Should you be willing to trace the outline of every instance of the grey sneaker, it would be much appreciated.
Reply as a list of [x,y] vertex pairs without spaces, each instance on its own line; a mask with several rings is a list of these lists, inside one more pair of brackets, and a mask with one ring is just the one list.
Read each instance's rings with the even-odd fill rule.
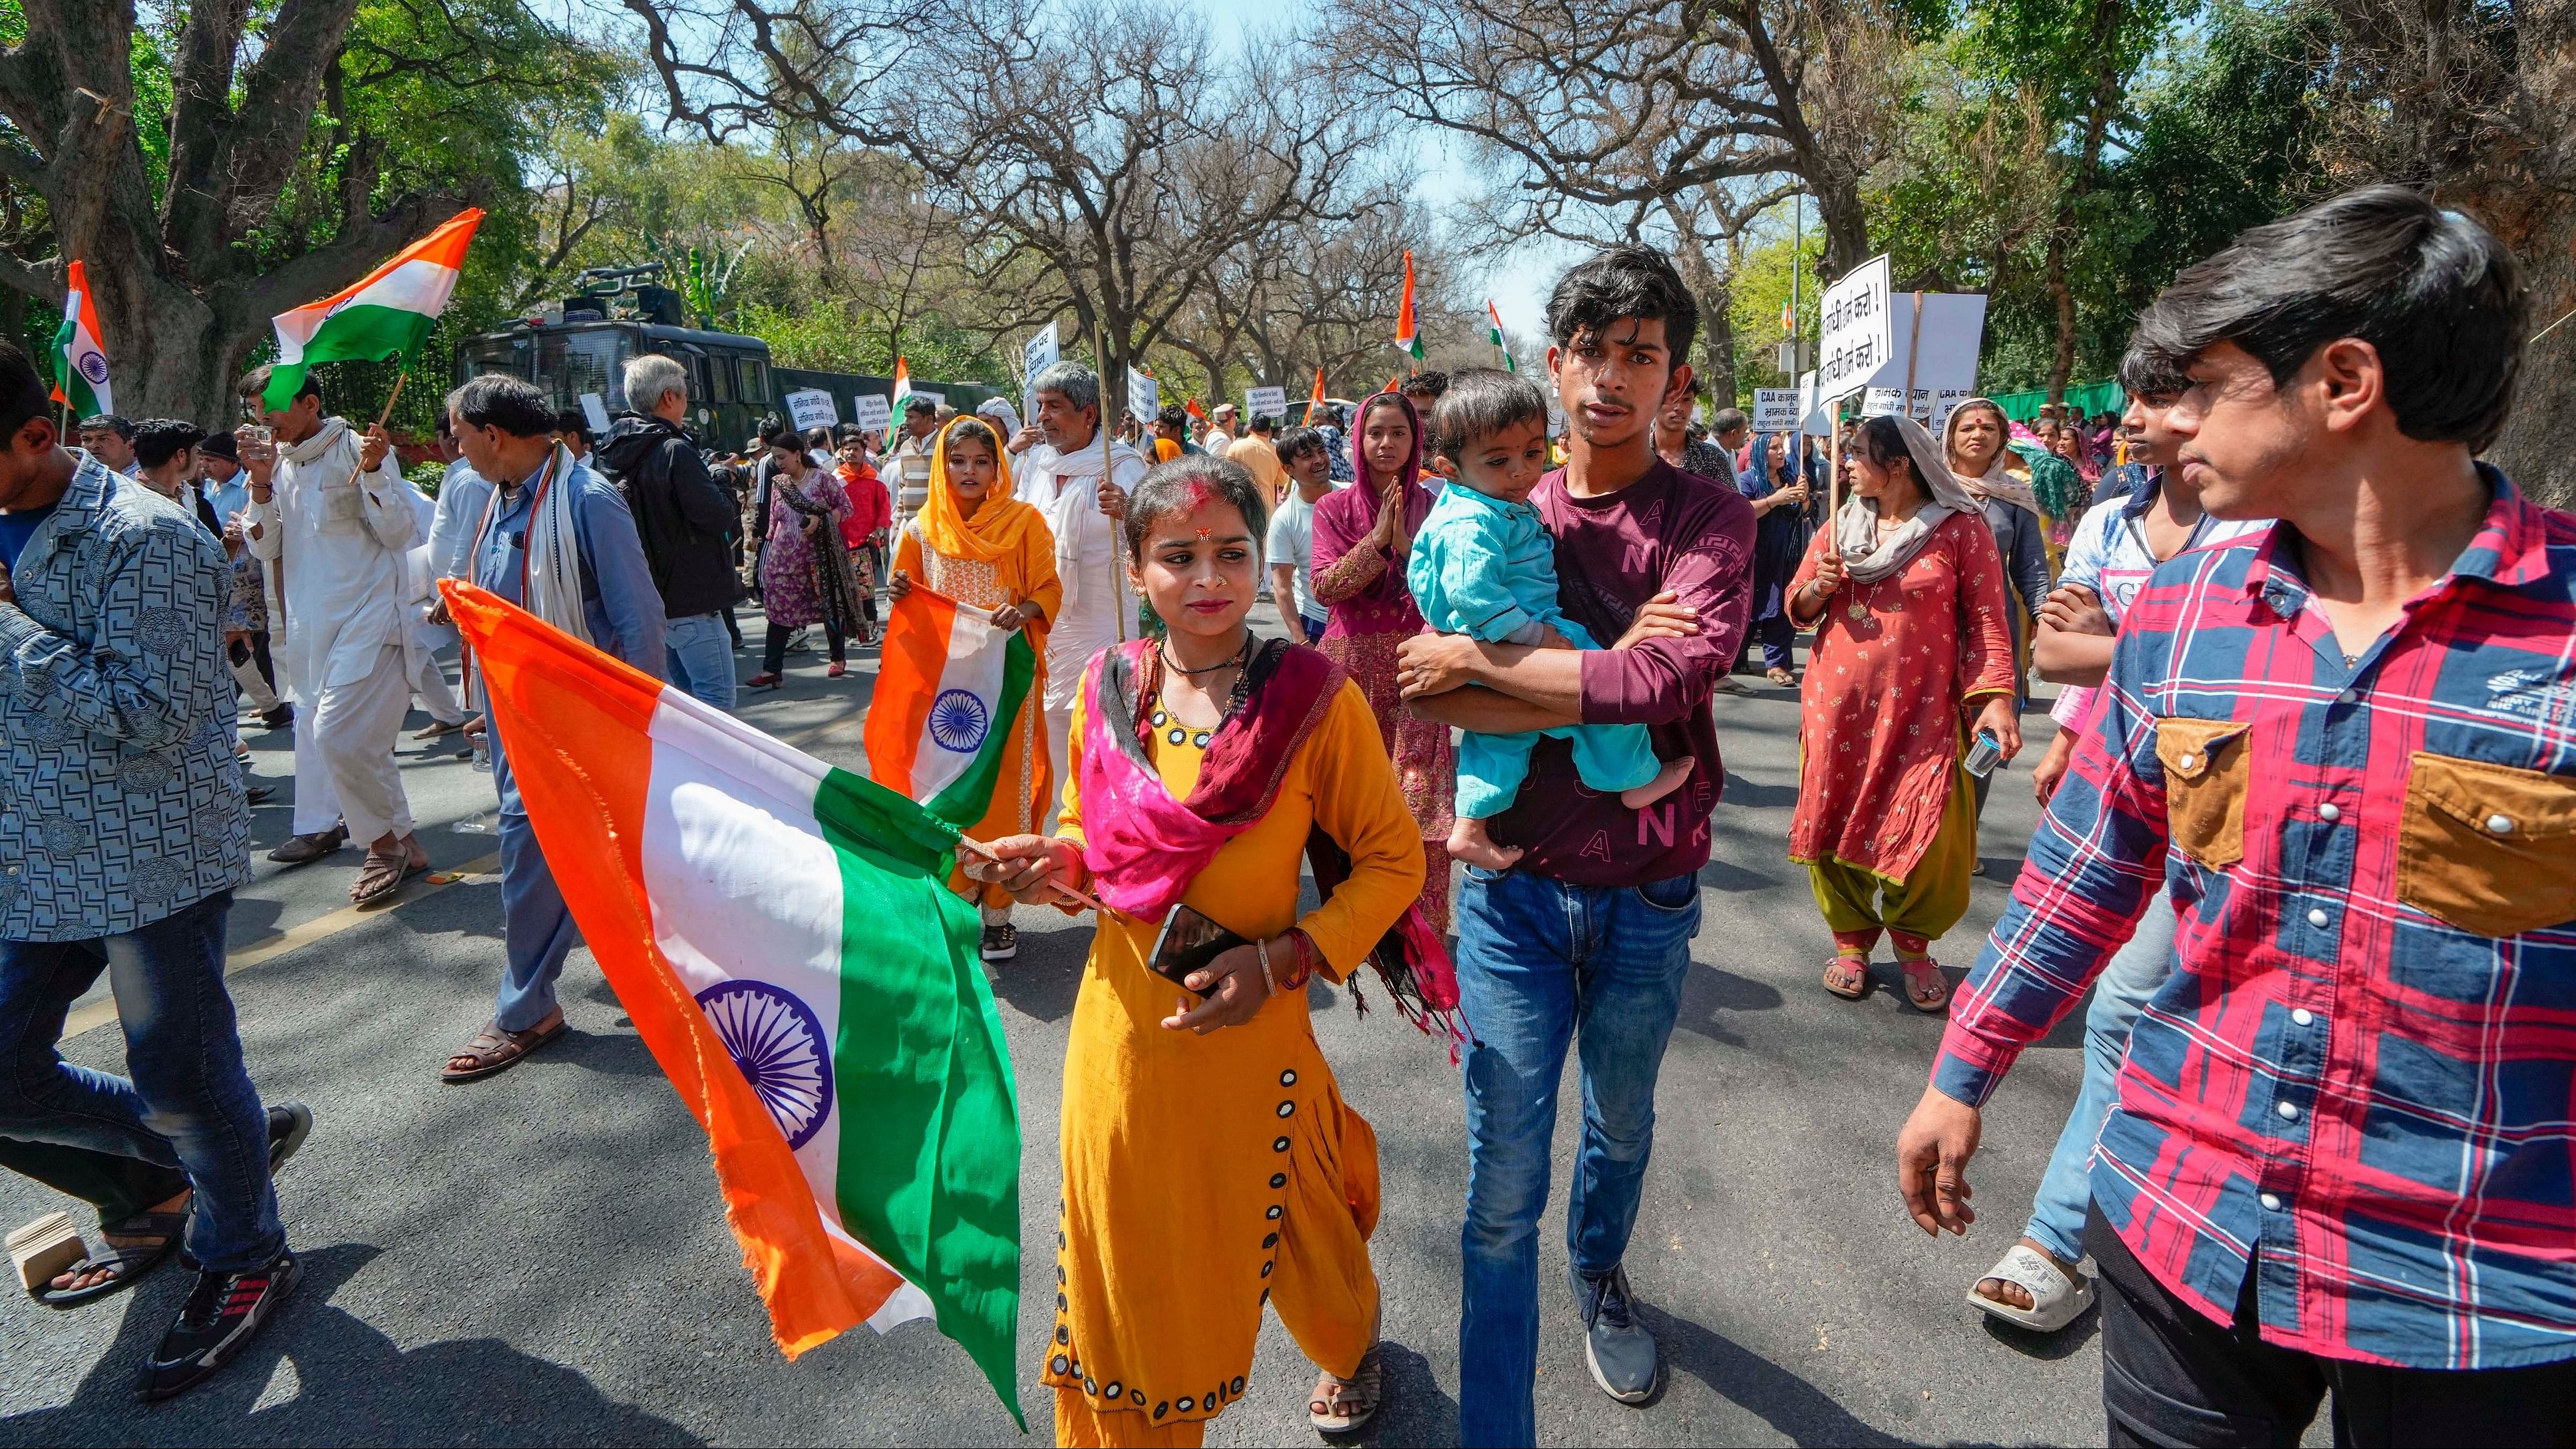
[[1006,962],[1015,959],[1018,949],[1017,931],[1013,924],[983,925],[980,938],[980,957],[986,963]]
[[1624,1268],[1615,1268],[1605,1275],[1572,1274],[1572,1287],[1586,1323],[1586,1358],[1592,1377],[1603,1392],[1621,1403],[1635,1405],[1650,1399],[1660,1376],[1659,1348],[1650,1332],[1634,1320],[1634,1306]]

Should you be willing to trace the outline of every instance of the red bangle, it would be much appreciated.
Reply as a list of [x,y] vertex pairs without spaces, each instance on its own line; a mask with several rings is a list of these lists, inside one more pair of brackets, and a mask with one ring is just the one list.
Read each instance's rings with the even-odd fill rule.
[[1313,961],[1310,955],[1316,949],[1302,928],[1293,927],[1286,934],[1295,954],[1295,965],[1277,976],[1277,986],[1282,991],[1294,991],[1302,988],[1313,974]]

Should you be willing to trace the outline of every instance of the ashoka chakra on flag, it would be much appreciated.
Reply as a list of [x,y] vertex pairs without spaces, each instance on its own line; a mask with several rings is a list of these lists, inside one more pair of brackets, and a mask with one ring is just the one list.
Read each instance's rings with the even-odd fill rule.
[[765,982],[732,979],[696,994],[718,1037],[784,1133],[791,1150],[804,1147],[823,1126],[831,1108],[832,1088],[827,1045],[818,1016],[793,994]]

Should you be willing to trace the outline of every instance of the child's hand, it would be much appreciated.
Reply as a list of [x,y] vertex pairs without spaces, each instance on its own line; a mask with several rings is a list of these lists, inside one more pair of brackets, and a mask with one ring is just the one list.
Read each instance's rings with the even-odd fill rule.
[[1666,590],[1658,593],[1637,611],[1629,628],[1611,647],[1615,649],[1628,649],[1648,639],[1663,637],[1685,637],[1697,634],[1696,610],[1679,603],[1677,592]]
[[912,581],[903,570],[895,570],[887,583],[887,592],[890,600],[900,600],[907,596],[913,586]]

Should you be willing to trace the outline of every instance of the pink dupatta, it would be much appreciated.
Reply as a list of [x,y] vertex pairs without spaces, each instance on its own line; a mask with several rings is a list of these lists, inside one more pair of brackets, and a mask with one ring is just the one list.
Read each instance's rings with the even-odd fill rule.
[[[1270,812],[1295,755],[1320,725],[1347,678],[1343,667],[1314,650],[1276,639],[1263,644],[1249,665],[1246,701],[1221,721],[1207,748],[1199,779],[1186,801],[1172,797],[1147,753],[1148,713],[1159,693],[1161,656],[1153,641],[1139,640],[1103,651],[1093,660],[1083,687],[1087,709],[1079,779],[1085,839],[1084,859],[1100,899],[1125,915],[1160,921],[1227,842]],[[1453,1042],[1465,1038],[1453,1019],[1459,998],[1453,968],[1440,937],[1411,905],[1368,957],[1405,1015],[1427,1033],[1436,1021]],[[1328,896],[1349,873],[1348,856],[1318,827],[1310,833],[1307,851],[1320,893]]]

